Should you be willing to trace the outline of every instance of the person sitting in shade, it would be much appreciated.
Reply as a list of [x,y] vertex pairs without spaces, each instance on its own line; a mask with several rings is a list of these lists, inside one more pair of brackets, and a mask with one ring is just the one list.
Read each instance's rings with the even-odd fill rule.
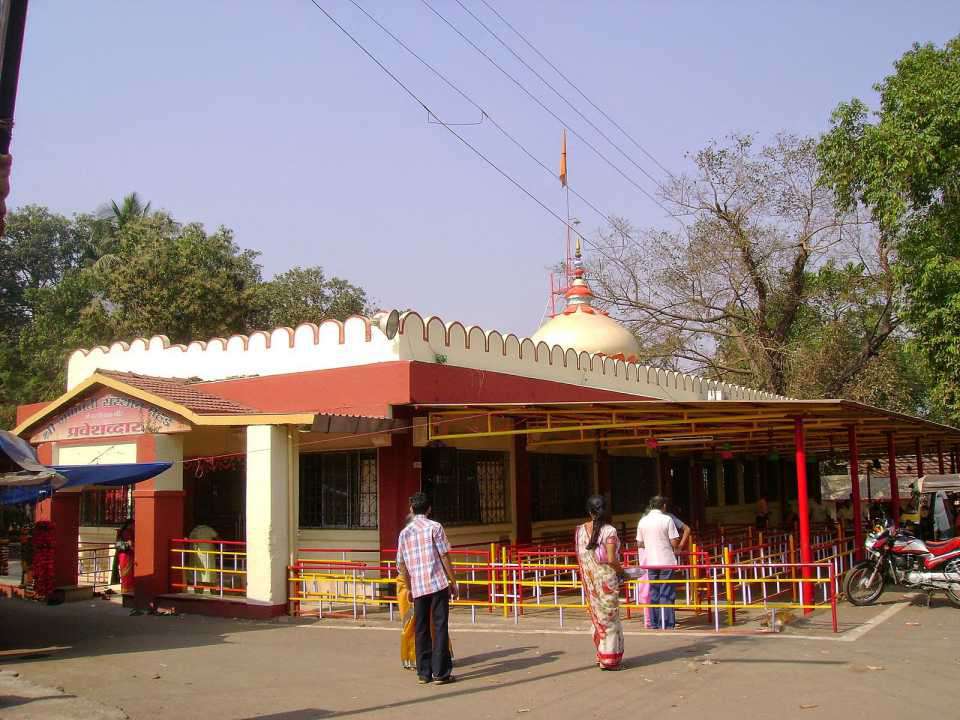
[[[198,542],[193,544],[194,563],[190,566],[203,569],[192,571],[193,579],[192,585],[202,591],[207,588],[211,594],[219,593],[219,589],[215,584],[215,577],[217,566],[217,549],[214,542]],[[214,541],[219,539],[218,532],[205,523],[200,523],[193,528],[188,536],[190,540],[207,541]]]

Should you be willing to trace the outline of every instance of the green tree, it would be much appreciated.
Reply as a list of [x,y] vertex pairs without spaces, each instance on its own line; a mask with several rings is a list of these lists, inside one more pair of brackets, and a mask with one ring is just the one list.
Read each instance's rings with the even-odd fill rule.
[[15,330],[31,318],[31,305],[26,296],[30,290],[54,286],[69,272],[81,266],[90,244],[90,225],[84,218],[72,220],[36,205],[29,205],[10,213],[7,219],[5,235],[0,240],[0,333]]
[[116,262],[110,272],[98,274],[99,289],[108,306],[112,327],[117,338],[163,333],[175,342],[247,331],[254,305],[256,289],[260,281],[260,267],[256,262],[258,252],[240,249],[234,241],[232,231],[223,227],[208,235],[198,223],[180,225],[163,212],[125,223],[119,230],[117,236]]
[[319,323],[327,319],[344,319],[352,315],[368,312],[368,299],[364,290],[339,277],[327,278],[322,268],[316,266],[307,268],[295,267],[260,285],[257,291],[257,308],[252,323],[262,328],[285,326],[294,327],[305,322]]
[[[820,184],[815,140],[783,135],[760,147],[750,135],[734,135],[721,142],[713,142],[693,156],[694,173],[676,178],[664,188],[662,199],[683,223],[677,229],[637,231],[625,222],[617,222],[595,243],[593,288],[601,299],[634,329],[645,351],[645,361],[678,369],[695,369],[709,376],[786,395],[837,396],[875,359],[899,322],[893,312],[893,286],[888,247],[853,214],[838,212],[831,192]],[[822,360],[819,373],[809,374],[810,359]]]
[[174,343],[244,332],[259,328],[344,317],[367,311],[367,297],[364,290],[339,277],[327,278],[320,267],[294,268],[264,284],[256,252],[238,247],[230,230],[222,227],[209,234],[197,223],[180,224],[164,212],[154,212],[134,192],[112,208],[109,214],[62,216],[36,205],[22,208],[9,214],[6,233],[0,243],[0,426],[13,426],[16,405],[55,397],[64,390],[66,359],[74,349],[109,343],[117,339],[166,334]]
[[866,207],[881,234],[897,249],[896,275],[902,295],[903,313],[935,378],[935,399],[956,419],[960,419],[960,36],[940,48],[931,44],[915,45],[895,63],[894,72],[874,87],[880,95],[880,109],[871,115],[865,103],[856,99],[840,104],[832,114],[831,128],[820,143],[819,153],[825,180],[846,208]]

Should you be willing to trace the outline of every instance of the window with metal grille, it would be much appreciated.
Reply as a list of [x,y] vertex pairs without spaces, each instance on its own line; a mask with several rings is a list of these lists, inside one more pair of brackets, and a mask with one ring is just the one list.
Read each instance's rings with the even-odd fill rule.
[[467,451],[444,447],[428,448],[422,450],[422,487],[431,499],[433,517],[443,524],[492,524],[508,522],[507,499],[507,454],[502,452],[480,451]]
[[727,505],[736,505],[740,504],[740,500],[739,485],[737,475],[737,465],[735,461],[724,461],[722,464],[723,480],[723,491],[724,503]]
[[706,507],[716,507],[719,503],[719,495],[718,480],[715,466],[712,462],[708,462],[701,465]]
[[611,514],[639,513],[644,511],[650,499],[657,492],[656,461],[651,458],[620,456],[609,456],[609,463],[611,494]]
[[300,527],[311,528],[377,528],[377,458],[375,449],[363,451],[302,454],[300,458],[300,485],[299,508]]
[[80,524],[87,526],[119,526],[132,517],[133,508],[132,485],[115,488],[90,488],[82,490],[81,499]]
[[533,496],[533,520],[539,521],[569,519],[580,517],[585,513],[585,503],[592,490],[592,456],[530,454],[530,466]]

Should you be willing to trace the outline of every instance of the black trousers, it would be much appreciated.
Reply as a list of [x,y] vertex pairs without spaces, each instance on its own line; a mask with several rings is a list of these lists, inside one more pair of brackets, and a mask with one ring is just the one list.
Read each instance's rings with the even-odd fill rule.
[[452,664],[450,649],[448,624],[449,614],[449,589],[443,590],[414,599],[415,643],[417,659],[417,672],[420,677],[427,680],[447,678],[451,674]]

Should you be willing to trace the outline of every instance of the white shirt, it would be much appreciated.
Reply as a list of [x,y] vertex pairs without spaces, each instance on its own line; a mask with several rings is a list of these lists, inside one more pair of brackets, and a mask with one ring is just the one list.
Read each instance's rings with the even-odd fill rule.
[[679,538],[679,532],[672,518],[658,509],[652,510],[639,521],[637,531],[637,542],[645,547],[645,564],[652,566],[669,566],[677,564],[677,559],[672,546],[671,540]]

